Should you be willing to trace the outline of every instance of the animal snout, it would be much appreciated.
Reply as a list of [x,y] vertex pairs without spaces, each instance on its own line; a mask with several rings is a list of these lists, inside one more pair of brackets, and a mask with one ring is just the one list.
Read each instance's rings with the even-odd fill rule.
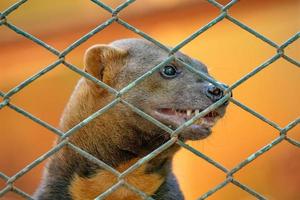
[[212,84],[209,84],[206,89],[206,96],[210,98],[213,102],[215,102],[222,98],[224,96],[224,92],[219,88]]
[[[209,84],[206,89],[206,96],[210,98],[213,102],[215,102],[221,99],[224,95],[224,94],[223,90],[219,88],[212,84]],[[220,83],[224,88],[228,88],[228,86],[222,83]],[[229,101],[228,100],[222,105],[228,105]],[[230,92],[230,96],[232,97],[233,96],[232,92]]]

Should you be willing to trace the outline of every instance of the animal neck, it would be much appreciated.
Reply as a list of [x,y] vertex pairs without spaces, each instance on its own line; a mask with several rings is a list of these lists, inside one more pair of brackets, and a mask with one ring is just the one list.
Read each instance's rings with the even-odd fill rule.
[[[130,123],[126,123],[127,119],[119,115],[118,114],[123,105],[118,104],[89,123],[88,123],[70,136],[70,141],[77,146],[100,159],[106,162],[112,166],[116,166],[120,163],[125,162],[136,157],[142,157],[150,153],[168,140],[170,138],[165,134],[157,133],[150,134],[138,128]],[[66,107],[61,120],[60,127],[63,131],[67,131],[109,103],[111,99],[107,93],[101,92],[96,92],[90,89],[90,86],[86,80],[81,79],[76,87],[81,89],[75,89]]]
[[[139,160],[166,142],[169,138],[162,134],[149,134],[129,124],[122,123],[114,118],[114,114],[109,112],[99,116],[102,120],[95,120],[81,128],[69,137],[71,143],[79,147],[120,172],[124,171]],[[57,194],[51,199],[60,199],[60,195],[67,199],[92,199],[107,189],[117,181],[116,177],[110,173],[102,169],[96,164],[90,161],[67,146],[53,156],[52,160],[48,163],[47,180],[41,187],[46,192],[37,195],[44,195],[53,194],[53,191],[61,191],[61,194]],[[171,161],[174,154],[179,148],[176,144],[166,150],[153,159],[143,165],[129,176],[126,180],[151,195],[159,188],[171,170]],[[61,119],[60,127],[62,131],[67,131],[98,110],[105,106],[105,102],[96,102],[95,99],[100,99],[92,95],[100,95],[90,92],[85,82],[79,81],[81,90],[77,90],[73,93]],[[110,198],[113,200],[128,199],[136,200],[135,195],[127,191],[120,190],[120,191]],[[96,186],[93,190],[89,190]],[[88,194],[88,198],[84,198]],[[62,189],[61,185],[65,186]]]

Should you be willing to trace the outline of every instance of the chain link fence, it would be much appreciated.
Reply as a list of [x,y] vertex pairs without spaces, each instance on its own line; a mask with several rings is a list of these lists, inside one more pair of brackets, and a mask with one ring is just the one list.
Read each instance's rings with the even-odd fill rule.
[[[90,0],[111,14],[111,18],[99,25],[94,29],[79,39],[62,51],[58,50],[13,24],[6,18],[14,12],[14,11],[27,2],[27,0],[21,0],[12,5],[0,13],[0,26],[4,26],[23,36],[41,46],[56,56],[57,60],[15,87],[5,93],[0,90],[0,96],[2,99],[0,105],[0,110],[4,107],[8,107],[51,131],[61,138],[61,142],[11,177],[10,177],[0,171],[0,176],[6,183],[5,187],[0,191],[0,197],[11,191],[26,199],[32,199],[34,198],[14,185],[15,181],[65,146],[67,146],[86,158],[108,171],[112,173],[118,178],[118,182],[96,198],[98,200],[104,199],[109,195],[120,187],[125,187],[141,196],[142,199],[154,200],[144,192],[125,181],[125,177],[142,165],[161,153],[175,143],[190,151],[199,157],[205,160],[226,174],[226,179],[215,187],[197,199],[205,199],[225,186],[230,183],[234,184],[254,197],[258,199],[266,199],[263,195],[235,179],[234,174],[279,143],[285,140],[296,147],[300,147],[300,142],[288,137],[287,133],[300,122],[300,117],[290,122],[286,127],[282,127],[230,96],[231,91],[243,83],[280,58],[282,58],[291,63],[296,67],[300,67],[300,62],[283,53],[285,49],[300,37],[300,31],[288,39],[282,44],[278,44],[236,19],[228,13],[228,10],[238,2],[238,0],[232,0],[228,4],[223,5],[213,0],[206,0],[211,4],[219,9],[220,12],[218,16],[207,24],[199,29],[173,48],[169,48],[164,45],[140,30],[131,25],[117,15],[136,0],[128,0],[123,3],[114,9],[99,0]],[[134,81],[124,88],[118,91],[85,72],[80,69],[71,63],[66,61],[65,58],[71,51],[112,23],[117,23],[139,35],[163,49],[169,53],[168,58]],[[130,108],[139,115],[153,123],[171,135],[171,139],[121,173],[100,160],[71,143],[67,138],[73,134],[76,134],[76,131],[111,108],[118,103],[122,103]],[[66,67],[84,77],[91,80],[115,96],[114,100],[66,132],[63,132],[44,121],[41,120],[25,110],[10,102],[14,95],[37,79],[58,66],[60,63]],[[157,71],[163,66],[174,60],[181,63],[190,71],[197,74],[201,78],[210,82],[224,91],[225,96],[198,114],[175,130],[171,129],[123,99],[122,96],[135,86]],[[204,116],[228,100],[276,129],[278,133],[278,137],[251,155],[232,169],[228,169],[220,164],[177,138],[181,131],[192,124],[198,119]],[[178,59],[173,55],[177,51],[207,30],[222,20],[227,20],[248,32],[276,49],[277,53],[238,80],[227,88],[222,85],[198,70]]]

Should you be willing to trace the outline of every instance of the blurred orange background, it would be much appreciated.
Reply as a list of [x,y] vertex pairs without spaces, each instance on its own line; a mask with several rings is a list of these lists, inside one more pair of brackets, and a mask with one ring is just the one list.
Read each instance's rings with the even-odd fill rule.
[[[211,74],[218,80],[230,85],[275,54],[275,49],[229,21],[225,19],[208,30],[183,48],[183,52],[200,60],[208,66]],[[7,17],[8,21],[30,33],[59,50],[63,50],[85,34],[110,17],[108,13],[90,1],[78,0],[54,0],[48,1],[30,0]],[[121,18],[167,45],[174,46],[219,15],[219,10],[205,1],[191,0],[139,0],[120,13]],[[234,98],[283,127],[300,116],[300,72],[298,67],[281,58],[234,90]],[[188,143],[193,147],[230,169],[277,137],[279,133],[273,128],[235,105],[231,104],[225,117],[214,129],[212,136],[205,140]],[[300,149],[285,141],[279,144],[234,175],[236,179],[270,199],[300,200]],[[55,135],[46,129],[5,106],[0,112],[0,172],[12,176],[52,147]],[[300,30],[300,0],[267,0],[263,1],[253,0],[251,1],[240,1],[229,10],[229,14],[280,45]],[[32,83],[12,97],[11,102],[56,127],[65,104],[80,76],[73,72],[63,65],[59,66]],[[4,26],[0,26],[0,91],[6,92],[56,60],[57,57],[33,42],[21,36]],[[227,176],[211,164],[183,149],[176,156],[174,166],[175,172],[187,200],[194,200],[223,181]],[[114,23],[69,53],[65,59],[81,68],[84,50],[95,43],[108,43],[119,38],[141,37],[118,24]],[[39,184],[45,162],[43,162],[16,181],[15,185],[31,195]],[[214,200],[249,200],[255,198],[234,185],[229,184],[208,198]],[[300,39],[284,50],[286,54],[299,61]],[[300,141],[300,128],[299,124],[287,134],[292,138]],[[16,1],[6,0],[0,2],[0,12]],[[13,200],[22,198],[10,192],[0,199]],[[121,4],[122,0],[108,0],[102,1],[113,7]],[[0,190],[5,187],[5,182],[0,179]],[[224,0],[222,4],[229,3]]]

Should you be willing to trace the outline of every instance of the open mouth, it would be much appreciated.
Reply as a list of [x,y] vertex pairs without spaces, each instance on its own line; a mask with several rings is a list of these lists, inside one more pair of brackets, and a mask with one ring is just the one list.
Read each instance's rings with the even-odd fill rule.
[[[166,108],[162,108],[157,110],[160,114],[164,115],[167,117],[168,116],[173,119],[180,123],[190,120],[193,117],[198,114],[204,110],[198,109],[176,109]],[[213,126],[219,115],[217,111],[212,111],[200,118],[195,122],[195,124],[209,127]]]
[[[162,108],[158,108],[160,109],[156,109],[155,114],[156,118],[167,125],[171,128],[176,128],[192,118],[196,115],[203,111],[202,109],[184,109]],[[180,134],[186,139],[195,140],[202,139],[208,136],[211,132],[211,127],[213,127],[219,118],[221,118],[220,114],[216,111],[212,111],[200,118],[196,121],[190,126],[185,129],[184,133]]]

